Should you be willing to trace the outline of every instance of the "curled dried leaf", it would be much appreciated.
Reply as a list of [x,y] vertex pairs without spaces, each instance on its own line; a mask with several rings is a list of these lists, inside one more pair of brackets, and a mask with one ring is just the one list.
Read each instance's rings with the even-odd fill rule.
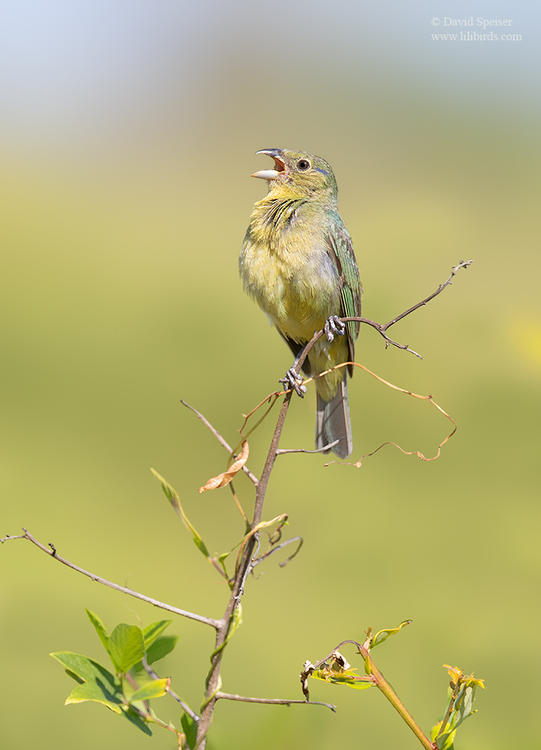
[[226,471],[216,476],[210,478],[204,485],[199,488],[199,493],[223,487],[229,484],[246,463],[249,455],[249,446],[247,441],[243,441],[240,452],[236,459]]

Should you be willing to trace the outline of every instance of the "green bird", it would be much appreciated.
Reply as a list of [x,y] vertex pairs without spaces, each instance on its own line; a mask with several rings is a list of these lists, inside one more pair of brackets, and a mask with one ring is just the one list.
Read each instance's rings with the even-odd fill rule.
[[[359,322],[341,323],[339,317],[360,317],[362,288],[350,237],[338,212],[337,203],[337,184],[331,166],[321,157],[284,148],[270,148],[257,151],[274,158],[274,168],[256,172],[251,176],[268,180],[268,194],[255,204],[244,240],[239,261],[240,273],[245,290],[257,301],[297,358],[316,330],[324,329],[325,333],[312,348],[302,368],[307,376],[316,376],[338,364],[354,360],[354,346],[359,330]],[[317,395],[316,446],[319,450],[333,443],[331,448],[340,458],[348,457],[353,448],[347,391],[347,376],[346,368],[340,368],[315,380]],[[303,395],[302,381],[291,367],[282,383]],[[352,375],[353,367],[349,365],[347,370]]]

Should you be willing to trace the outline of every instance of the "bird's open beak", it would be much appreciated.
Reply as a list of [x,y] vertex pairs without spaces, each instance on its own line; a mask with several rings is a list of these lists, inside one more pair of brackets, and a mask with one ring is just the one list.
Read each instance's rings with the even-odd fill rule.
[[274,159],[274,169],[261,170],[252,174],[250,176],[267,180],[274,180],[281,174],[286,173],[286,165],[281,155],[281,149],[263,149],[256,152],[258,154],[264,154],[270,156]]

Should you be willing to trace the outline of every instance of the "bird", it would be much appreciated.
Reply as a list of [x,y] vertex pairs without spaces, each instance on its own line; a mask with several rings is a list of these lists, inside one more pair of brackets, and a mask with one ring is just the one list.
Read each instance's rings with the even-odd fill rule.
[[[360,325],[357,321],[341,322],[341,317],[360,317],[362,286],[350,236],[338,211],[336,181],[332,168],[325,159],[307,152],[283,148],[265,148],[256,152],[273,158],[275,168],[259,170],[250,176],[268,181],[268,192],[264,198],[255,203],[240,252],[239,269],[244,289],[266,314],[297,359],[316,330],[324,329],[325,333],[311,349],[302,367],[305,376],[317,376],[338,364],[354,361],[354,349]],[[351,364],[315,379],[316,395],[316,449],[326,453],[331,450],[342,459],[352,454],[353,445],[346,378],[354,372]],[[306,389],[293,365],[282,381],[285,387],[293,387],[301,397]]]

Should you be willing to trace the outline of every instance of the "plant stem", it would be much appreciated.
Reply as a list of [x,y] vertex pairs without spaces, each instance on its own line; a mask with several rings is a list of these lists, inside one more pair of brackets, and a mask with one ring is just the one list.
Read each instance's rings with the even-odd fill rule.
[[[257,534],[252,533],[246,543],[237,568],[230,597],[220,625],[216,632],[215,648],[211,656],[211,667],[206,680],[205,700],[201,709],[201,716],[198,726],[196,745],[197,750],[205,750],[207,734],[212,720],[221,684],[221,665],[224,649],[226,645],[236,611],[240,604],[244,589],[245,582],[252,565],[252,555],[257,542]],[[285,395],[268,451],[264,467],[256,488],[254,511],[249,534],[257,527],[261,520],[264,500],[271,472],[277,457],[277,452],[280,438],[289,406],[291,401],[292,391]]]
[[436,750],[436,745],[430,741],[420,728],[406,708],[396,693],[375,665],[371,658],[368,650],[361,646],[360,652],[368,665],[370,673],[373,677],[375,686],[381,691],[399,714],[421,743],[426,750]]
[[243,696],[236,694],[225,693],[219,690],[216,694],[216,699],[224,699],[243,702],[264,704],[283,705],[290,706],[291,704],[312,705],[318,705],[326,707],[335,713],[336,707],[332,704],[326,703],[319,701],[308,701],[300,699],[287,699],[265,698]]
[[49,543],[49,547],[47,547],[34,537],[27,529],[23,528],[23,534],[16,536],[7,536],[1,539],[0,542],[4,542],[17,539],[24,539],[29,541],[50,557],[54,559],[58,562],[86,576],[92,580],[115,590],[146,602],[156,607],[210,626],[217,629],[221,625],[221,621],[182,609],[145,595],[132,589],[115,583],[93,573],[75,564],[58,554],[53,544]]

